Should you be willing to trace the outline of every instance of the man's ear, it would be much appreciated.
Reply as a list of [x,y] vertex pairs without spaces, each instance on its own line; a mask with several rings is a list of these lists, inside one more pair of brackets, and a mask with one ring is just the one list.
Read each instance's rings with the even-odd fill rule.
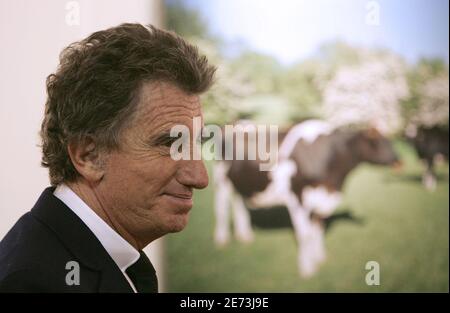
[[75,140],[70,142],[68,145],[68,152],[72,162],[78,173],[89,182],[96,183],[102,179],[104,175],[104,163],[103,157],[99,151],[94,140],[90,137],[87,137],[82,140],[78,141]]

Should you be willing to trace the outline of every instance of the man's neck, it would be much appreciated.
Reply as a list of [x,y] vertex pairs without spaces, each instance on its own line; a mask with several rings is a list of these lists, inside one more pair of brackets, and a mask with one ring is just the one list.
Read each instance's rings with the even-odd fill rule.
[[114,217],[102,202],[100,197],[97,193],[95,187],[91,187],[89,184],[78,181],[75,182],[67,183],[66,184],[69,188],[88,205],[91,210],[92,210],[104,221],[117,233],[134,247],[135,249],[140,250],[146,246],[133,237],[130,232],[129,232],[123,227],[120,224]]

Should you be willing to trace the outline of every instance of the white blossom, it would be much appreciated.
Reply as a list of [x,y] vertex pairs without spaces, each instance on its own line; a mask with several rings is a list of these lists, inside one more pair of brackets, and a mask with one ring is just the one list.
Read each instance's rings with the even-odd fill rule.
[[336,127],[351,124],[362,124],[374,126],[381,132],[385,134],[390,134],[399,130],[402,125],[402,119],[400,101],[408,97],[410,93],[405,73],[405,66],[398,57],[391,55],[374,55],[366,57],[362,63],[356,65],[344,66],[338,69],[335,75],[326,85],[323,95],[323,105],[322,109],[324,117]]
[[448,124],[449,116],[449,79],[448,75],[442,75],[428,79],[419,90],[420,95],[419,106],[412,119],[412,124],[429,127],[437,125],[443,125]]

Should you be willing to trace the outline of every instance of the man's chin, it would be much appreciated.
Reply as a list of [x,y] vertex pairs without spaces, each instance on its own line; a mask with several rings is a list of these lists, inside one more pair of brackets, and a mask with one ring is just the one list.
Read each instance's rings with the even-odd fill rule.
[[179,214],[173,218],[174,219],[170,222],[169,231],[170,233],[174,233],[182,231],[187,225],[189,220],[189,213],[185,213],[187,214]]

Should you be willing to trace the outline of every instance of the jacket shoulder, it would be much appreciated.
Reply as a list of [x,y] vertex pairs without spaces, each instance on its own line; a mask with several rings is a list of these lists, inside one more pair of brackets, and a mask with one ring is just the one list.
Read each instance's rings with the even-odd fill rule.
[[[0,292],[58,292],[65,291],[69,292],[84,291],[95,291],[93,290],[82,290],[88,286],[93,288],[96,284],[68,285],[66,281],[67,275],[71,275],[70,271],[74,269],[70,262],[77,261],[75,257],[70,253],[54,233],[45,225],[28,212],[20,218],[3,239],[0,243]],[[86,281],[96,281],[96,273],[79,265],[79,271],[83,272],[83,277]]]
[[19,219],[2,240],[0,243],[0,279],[5,276],[10,272],[14,272],[19,269],[33,267],[33,264],[47,264],[51,265],[51,260],[68,253],[64,247],[45,225],[44,225],[29,212]]

